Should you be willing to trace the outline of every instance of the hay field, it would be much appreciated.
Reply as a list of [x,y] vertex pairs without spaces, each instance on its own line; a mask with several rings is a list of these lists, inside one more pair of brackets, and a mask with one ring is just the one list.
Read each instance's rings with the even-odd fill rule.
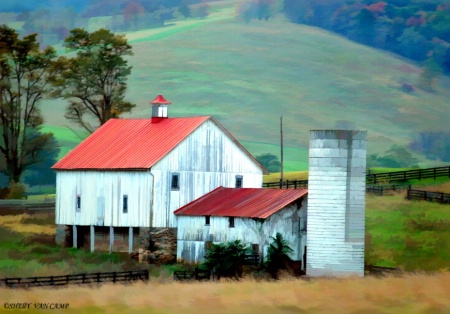
[[[284,279],[278,282],[259,282],[249,279],[239,282],[187,283],[151,281],[147,284],[140,283],[130,286],[107,284],[97,288],[73,287],[55,289],[43,288],[34,288],[27,290],[0,289],[0,301],[5,302],[54,303],[69,303],[68,309],[58,311],[62,313],[219,313],[389,313],[450,313],[450,272],[431,275],[413,274],[396,277],[378,278],[374,277],[343,279],[312,279],[308,281],[303,279]],[[56,313],[56,311],[39,310],[33,312],[44,313]],[[5,311],[2,303],[0,311]]]

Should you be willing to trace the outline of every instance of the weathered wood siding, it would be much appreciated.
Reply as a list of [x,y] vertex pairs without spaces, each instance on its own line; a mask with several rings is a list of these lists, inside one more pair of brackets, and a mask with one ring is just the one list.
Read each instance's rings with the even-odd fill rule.
[[[69,225],[86,225],[126,227],[130,226],[135,227],[150,227],[150,209],[152,201],[152,193],[153,177],[151,173],[146,171],[57,171],[56,200],[56,224]],[[128,195],[128,213],[123,213],[123,195]],[[77,196],[80,196],[80,210],[77,210]]]
[[295,260],[301,260],[304,252],[304,247],[306,244],[305,220],[306,216],[306,201],[304,201],[301,207],[295,204],[288,206],[274,214],[264,221],[247,218],[241,218],[235,217],[235,228],[229,228],[229,217],[210,216],[210,225],[205,225],[205,216],[177,216],[178,225],[177,230],[177,259],[193,262],[199,262],[203,261],[205,253],[205,242],[210,241],[217,244],[236,240],[240,240],[244,243],[249,244],[259,244],[260,254],[266,255],[267,247],[273,240],[269,237],[274,237],[279,231],[295,252],[290,256]]
[[330,131],[311,131],[309,158],[308,207],[308,219],[307,226],[308,230],[307,249],[307,275],[314,276],[331,276],[364,275],[364,230],[365,208],[366,132],[358,131]]
[[[152,215],[152,227],[177,227],[173,212],[180,207],[198,198],[220,186],[229,187],[235,187],[236,175],[243,175],[243,187],[262,187],[262,169],[221,129],[213,121],[208,120],[155,165],[151,170],[154,177],[154,199]],[[174,173],[179,174],[179,190],[171,190],[171,180]]]

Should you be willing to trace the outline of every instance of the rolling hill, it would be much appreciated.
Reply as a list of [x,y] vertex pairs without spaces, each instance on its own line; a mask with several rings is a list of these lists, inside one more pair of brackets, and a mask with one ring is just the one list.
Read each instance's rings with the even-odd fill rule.
[[[137,104],[133,113],[125,117],[147,117],[151,114],[148,102],[160,93],[171,101],[170,114],[174,116],[195,115],[212,115],[254,154],[271,153],[279,155],[279,117],[283,115],[286,152],[286,171],[303,170],[307,168],[307,149],[310,129],[329,129],[344,125],[368,131],[368,153],[383,153],[394,144],[407,145],[418,132],[425,130],[448,130],[448,106],[450,79],[445,77],[438,80],[434,93],[424,92],[418,88],[420,69],[416,64],[394,55],[352,42],[344,38],[319,29],[290,23],[280,17],[266,21],[254,20],[247,24],[234,18],[234,9],[218,10],[206,19],[177,21],[163,28],[126,34],[133,47],[134,55],[128,59],[133,68],[129,81],[127,99]],[[42,107],[48,130],[54,131],[56,136],[63,141],[62,155],[79,142],[79,138],[68,132],[59,133],[69,123],[63,119],[65,102],[47,100]],[[404,82],[417,87],[409,93],[400,89]],[[419,157],[423,166],[435,166],[436,162]]]

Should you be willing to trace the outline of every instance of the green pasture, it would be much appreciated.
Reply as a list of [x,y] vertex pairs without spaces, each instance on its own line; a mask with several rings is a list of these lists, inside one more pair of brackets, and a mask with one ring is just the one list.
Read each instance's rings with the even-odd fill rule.
[[444,205],[422,201],[406,201],[403,193],[383,197],[368,194],[366,201],[366,262],[373,265],[393,267],[400,267],[409,271],[435,271],[445,269],[450,269],[450,205]]
[[[418,132],[425,130],[446,130],[450,79],[443,77],[439,81],[433,94],[417,88],[421,69],[418,65],[388,53],[358,44],[320,29],[290,23],[279,16],[266,21],[253,20],[247,24],[235,17],[236,2],[220,3],[212,7],[212,12],[207,18],[168,21],[165,27],[125,33],[133,47],[134,55],[129,57],[129,62],[133,67],[126,98],[137,105],[133,112],[123,117],[147,117],[151,114],[148,102],[158,94],[163,94],[172,102],[169,115],[174,116],[212,115],[240,141],[245,142],[252,154],[259,154],[261,142],[268,144],[264,153],[279,154],[279,118],[283,115],[285,146],[294,149],[286,152],[286,170],[304,170],[306,162],[301,153],[308,147],[309,130],[337,128],[344,122],[351,127],[368,131],[368,153],[382,154],[394,144],[407,145]],[[42,107],[47,126],[72,126],[64,117],[65,101],[46,100]],[[409,83],[417,87],[412,94],[401,90],[402,83]],[[94,28],[102,27],[106,20],[94,19],[90,25]],[[62,142],[62,151],[67,152],[74,141]],[[424,156],[419,156],[421,166],[429,163]]]

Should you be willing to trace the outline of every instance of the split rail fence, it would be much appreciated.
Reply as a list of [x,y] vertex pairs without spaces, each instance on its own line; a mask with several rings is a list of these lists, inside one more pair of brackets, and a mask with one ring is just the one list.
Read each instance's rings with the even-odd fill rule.
[[450,204],[450,194],[447,193],[435,192],[419,190],[408,189],[406,198],[409,200],[423,200],[432,202],[436,202],[444,204]]
[[4,278],[0,279],[0,286],[4,286],[13,288],[18,287],[50,286],[61,286],[71,284],[89,284],[113,282],[113,283],[120,282],[147,281],[149,280],[149,270],[140,270],[139,271],[109,272],[81,274],[54,276],[19,278]]
[[[366,183],[373,186],[377,185],[395,182],[405,182],[409,180],[420,180],[430,178],[435,179],[441,177],[446,177],[450,178],[450,165],[445,167],[441,167],[418,169],[379,173],[368,173],[366,176]],[[297,188],[307,188],[308,184],[308,180],[288,180],[284,181],[280,180],[276,182],[267,182],[262,185],[263,188],[278,188],[282,189]],[[395,187],[401,188],[401,186],[399,185]]]

